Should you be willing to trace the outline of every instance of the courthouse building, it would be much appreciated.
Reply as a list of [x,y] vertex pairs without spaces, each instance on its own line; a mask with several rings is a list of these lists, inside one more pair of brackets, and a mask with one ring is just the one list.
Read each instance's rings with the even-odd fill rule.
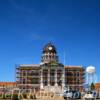
[[40,64],[26,64],[18,65],[16,68],[16,83],[18,88],[22,89],[26,89],[26,90],[30,89],[34,89],[38,90],[43,89],[45,90],[52,89],[60,88],[61,89],[65,87],[69,87],[73,89],[78,89],[82,90],[83,86],[83,84],[85,81],[85,71],[83,67],[81,66],[66,66],[61,63],[60,63],[56,48],[52,43],[47,43],[49,44],[45,45],[42,51],[41,57],[41,61]]

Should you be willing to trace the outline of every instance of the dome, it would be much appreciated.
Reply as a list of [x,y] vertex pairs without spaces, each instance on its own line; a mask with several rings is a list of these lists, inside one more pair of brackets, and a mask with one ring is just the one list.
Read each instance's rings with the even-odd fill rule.
[[56,62],[60,61],[57,59],[59,59],[57,54],[56,47],[51,43],[49,43],[45,45],[42,52],[41,62],[46,63],[48,63],[52,61]]
[[95,67],[93,66],[89,66],[88,68],[87,66],[86,72],[90,74],[95,73]]
[[43,53],[55,53],[56,54],[57,53],[56,50],[55,46],[53,44],[49,43],[48,44],[44,46],[43,51]]

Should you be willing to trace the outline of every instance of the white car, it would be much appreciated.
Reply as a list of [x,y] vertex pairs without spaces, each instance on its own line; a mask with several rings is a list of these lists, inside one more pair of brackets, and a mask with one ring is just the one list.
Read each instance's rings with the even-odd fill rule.
[[94,98],[93,93],[89,92],[87,92],[83,97],[84,100],[94,100]]
[[72,98],[72,92],[67,91],[63,93],[65,94],[63,96],[65,100],[68,98]]

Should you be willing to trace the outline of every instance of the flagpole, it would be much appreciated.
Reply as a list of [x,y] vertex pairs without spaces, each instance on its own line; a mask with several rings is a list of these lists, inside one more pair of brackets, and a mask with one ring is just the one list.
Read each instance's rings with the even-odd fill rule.
[[64,63],[63,71],[63,75],[62,77],[63,79],[62,86],[62,90],[64,90],[65,84],[65,51],[63,55],[64,55],[63,61],[64,60],[63,64]]

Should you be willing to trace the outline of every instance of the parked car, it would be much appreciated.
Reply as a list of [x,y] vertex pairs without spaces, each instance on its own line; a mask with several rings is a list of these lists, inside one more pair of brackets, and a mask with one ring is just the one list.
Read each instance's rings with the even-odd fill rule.
[[90,91],[89,91],[86,93],[85,94],[83,97],[84,100],[94,100],[95,99],[92,92]]
[[81,93],[78,91],[72,91],[72,98],[77,99],[81,99]]
[[71,91],[65,91],[63,95],[64,99],[66,100],[71,99],[73,94],[72,93]]

